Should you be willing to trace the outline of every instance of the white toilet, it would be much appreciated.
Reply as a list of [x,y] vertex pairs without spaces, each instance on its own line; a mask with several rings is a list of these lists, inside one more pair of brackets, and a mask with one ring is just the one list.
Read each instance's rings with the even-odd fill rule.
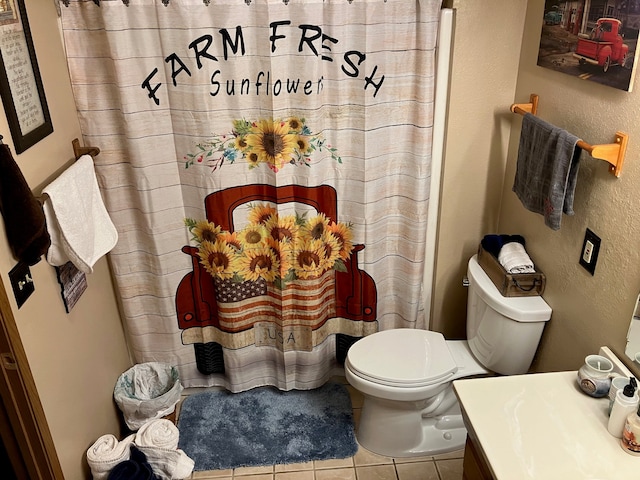
[[348,382],[365,396],[356,437],[361,445],[372,452],[389,457],[407,457],[440,454],[464,448],[466,433],[460,409],[452,387],[452,381],[461,378],[493,372],[506,375],[527,373],[535,354],[545,323],[551,316],[551,309],[540,296],[506,297],[502,296],[473,256],[468,263],[467,340],[446,341],[440,333],[416,329],[396,329],[381,331],[363,338],[350,347],[345,363],[345,375]]

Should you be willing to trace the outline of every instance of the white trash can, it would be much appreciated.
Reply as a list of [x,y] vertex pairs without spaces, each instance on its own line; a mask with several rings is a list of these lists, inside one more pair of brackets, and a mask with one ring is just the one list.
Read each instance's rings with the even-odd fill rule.
[[150,362],[135,365],[120,376],[114,389],[114,399],[122,412],[128,428],[135,431],[148,421],[157,419],[170,414],[174,411],[183,389],[179,379],[179,375],[176,367],[158,362]]

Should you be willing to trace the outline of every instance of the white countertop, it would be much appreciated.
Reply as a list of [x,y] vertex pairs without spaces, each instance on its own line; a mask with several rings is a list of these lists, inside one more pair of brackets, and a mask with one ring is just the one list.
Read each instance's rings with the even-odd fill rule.
[[576,382],[577,372],[561,372],[458,380],[454,382],[454,388],[463,409],[468,429],[472,430],[497,480],[523,480],[527,479],[546,480],[581,480],[586,479],[615,480],[640,479],[640,458],[625,453],[620,446],[620,440],[610,435],[607,430],[608,398],[594,398],[582,393]]

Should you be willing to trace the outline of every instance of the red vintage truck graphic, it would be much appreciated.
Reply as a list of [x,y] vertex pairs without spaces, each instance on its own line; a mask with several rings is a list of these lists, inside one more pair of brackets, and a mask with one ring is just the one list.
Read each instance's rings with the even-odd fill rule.
[[575,52],[573,56],[578,59],[580,65],[583,66],[589,64],[601,67],[604,72],[607,72],[611,66],[616,65],[624,66],[627,59],[629,47],[623,41],[623,37],[620,33],[622,29],[622,22],[614,18],[600,18],[592,30],[589,35],[579,35],[578,41]]
[[[272,287],[259,284],[233,286],[228,282],[216,281],[199,261],[198,248],[186,245],[181,250],[191,257],[193,270],[181,280],[176,293],[176,307],[179,327],[182,331],[182,343],[194,345],[197,367],[202,374],[224,373],[222,348],[241,348],[250,344],[261,345],[286,341],[289,335],[297,335],[297,328],[305,328],[307,337],[314,339],[309,343],[321,342],[327,335],[336,333],[336,358],[341,361],[351,343],[361,336],[377,331],[377,297],[376,286],[371,276],[358,267],[358,252],[364,250],[364,245],[354,245],[351,256],[346,263],[346,271],[331,271],[323,275],[322,283],[305,292],[305,287],[298,287],[292,292],[278,294],[271,291]],[[234,210],[251,202],[270,202],[274,204],[300,203],[310,206],[333,221],[337,221],[337,194],[333,187],[325,185],[311,187],[291,185],[277,187],[264,184],[255,184],[228,188],[208,195],[204,200],[207,220],[229,231],[234,231]],[[290,295],[323,298],[314,308],[321,313],[305,322],[300,311],[293,313],[296,325],[282,339],[282,330],[268,328],[269,315],[252,315],[252,311],[260,312],[265,303],[286,302]],[[230,294],[224,290],[241,289]]]

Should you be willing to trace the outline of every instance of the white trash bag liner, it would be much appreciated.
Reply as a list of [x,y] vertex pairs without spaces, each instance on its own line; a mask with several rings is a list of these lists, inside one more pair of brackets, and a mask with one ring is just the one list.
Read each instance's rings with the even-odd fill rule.
[[163,417],[172,413],[179,400],[183,388],[179,380],[179,374],[175,367],[162,363],[150,362],[135,365],[119,377],[114,390],[114,398],[123,414],[127,426],[133,431],[138,430],[141,426],[149,421]]

